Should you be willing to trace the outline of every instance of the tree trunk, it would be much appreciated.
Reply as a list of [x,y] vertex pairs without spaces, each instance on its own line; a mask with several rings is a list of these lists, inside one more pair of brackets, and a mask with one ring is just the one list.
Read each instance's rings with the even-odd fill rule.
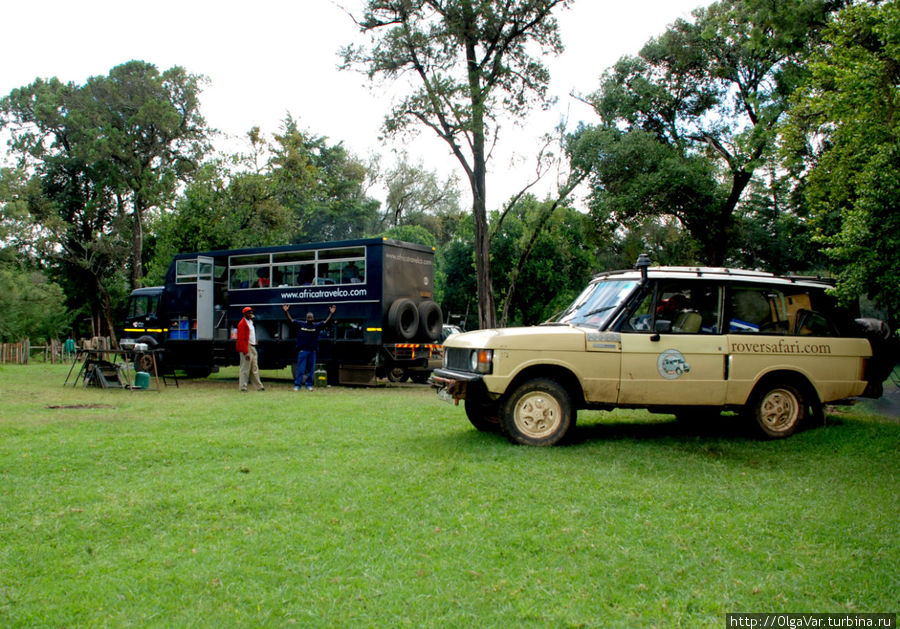
[[[111,347],[117,349],[118,345],[116,330],[116,325],[112,315],[111,299],[109,294],[102,284],[99,278],[96,278],[96,282],[98,293],[101,299],[102,314],[109,332],[111,343]],[[102,336],[102,331],[98,329],[98,336]]]
[[144,211],[140,201],[136,199],[133,214],[132,255],[131,284],[132,290],[141,287],[143,278],[142,261],[143,237],[143,217]]
[[475,233],[475,253],[479,324],[480,329],[496,327],[496,306],[492,282],[490,256],[490,232],[488,226],[486,207],[486,174],[485,129],[485,107],[475,43],[477,30],[475,16],[471,4],[465,4],[466,19],[471,30],[466,46],[466,53],[468,69],[469,95],[472,107],[472,145],[473,157],[470,181],[473,197],[473,213]]
[[473,197],[473,211],[475,231],[475,242],[476,274],[478,298],[479,324],[482,329],[496,327],[496,308],[491,273],[489,231],[486,214],[486,205],[484,196],[485,164],[476,157],[472,187]]
[[711,266],[724,266],[727,253],[733,239],[734,213],[742,195],[752,177],[752,173],[742,169],[733,174],[732,187],[728,197],[724,203],[715,226],[716,236],[712,240],[709,248],[710,262]]

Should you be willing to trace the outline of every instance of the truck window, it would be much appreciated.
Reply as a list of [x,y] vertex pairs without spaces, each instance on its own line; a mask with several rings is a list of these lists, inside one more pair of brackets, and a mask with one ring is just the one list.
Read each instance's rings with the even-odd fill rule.
[[142,318],[152,314],[156,314],[156,309],[157,297],[148,295],[137,295],[131,297],[129,307],[128,318],[133,319]]
[[231,268],[229,276],[229,285],[230,289],[243,289],[250,288],[255,279],[254,268],[250,267],[245,267],[241,268]]
[[176,283],[179,284],[196,283],[198,272],[198,264],[196,259],[191,260],[179,260],[176,264]]
[[344,284],[363,283],[365,279],[365,247],[350,247],[348,248],[319,250],[318,259],[325,264],[319,264],[319,283],[330,284]]

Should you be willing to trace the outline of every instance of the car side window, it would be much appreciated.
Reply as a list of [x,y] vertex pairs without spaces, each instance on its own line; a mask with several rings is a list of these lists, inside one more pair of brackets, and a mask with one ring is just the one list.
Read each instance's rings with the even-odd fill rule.
[[669,333],[682,334],[719,334],[720,287],[709,282],[676,280],[667,282],[661,282],[657,293],[656,316],[656,330],[663,333],[668,325]]
[[720,329],[719,317],[720,309],[720,288],[712,283],[700,281],[674,280],[657,283],[657,289],[647,294],[629,314],[622,328],[623,331],[670,333],[675,334],[718,334]]
[[728,328],[730,333],[745,334],[800,335],[833,336],[837,334],[837,328],[831,317],[824,313],[814,310],[815,296],[808,291],[795,289],[786,291],[779,287],[760,285],[738,285],[729,288],[726,300]]

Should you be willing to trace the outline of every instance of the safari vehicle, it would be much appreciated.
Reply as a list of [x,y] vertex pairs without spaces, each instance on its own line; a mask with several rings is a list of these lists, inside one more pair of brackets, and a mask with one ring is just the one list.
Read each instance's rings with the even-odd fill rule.
[[502,430],[515,443],[550,446],[563,439],[575,424],[577,409],[642,408],[678,416],[720,415],[723,410],[736,410],[751,418],[763,435],[774,438],[792,435],[806,418],[822,414],[822,404],[862,395],[877,397],[897,358],[893,335],[881,321],[859,318],[859,311],[840,307],[826,291],[833,285],[819,278],[781,277],[769,273],[721,268],[656,267],[642,254],[635,269],[600,274],[558,318],[536,327],[479,330],[455,335],[445,341],[443,366],[431,375],[440,397],[458,404],[462,399],[468,420],[480,431]]
[[402,373],[421,383],[428,380],[431,362],[441,352],[442,311],[433,298],[433,248],[384,238],[354,240],[178,254],[173,259],[162,286],[135,289],[130,298],[122,344],[146,344],[150,350],[159,350],[165,368],[182,370],[193,376],[205,376],[219,367],[239,364],[234,342],[243,307],[253,307],[261,369],[279,369],[296,364],[295,336],[281,306],[289,304],[296,319],[311,311],[318,320],[326,318],[330,304],[337,307],[334,324],[322,331],[318,361],[326,370],[330,384],[373,385],[377,378]]

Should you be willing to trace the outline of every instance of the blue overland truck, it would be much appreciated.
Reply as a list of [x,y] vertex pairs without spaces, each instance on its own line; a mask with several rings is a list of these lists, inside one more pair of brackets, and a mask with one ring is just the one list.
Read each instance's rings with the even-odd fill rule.
[[311,311],[317,321],[326,319],[330,305],[336,305],[335,322],[321,332],[318,365],[326,370],[330,384],[371,385],[380,377],[425,382],[430,374],[429,364],[440,360],[443,314],[434,299],[434,249],[426,246],[380,238],[178,254],[168,269],[163,286],[134,289],[130,297],[122,344],[147,343],[167,371],[182,370],[192,376],[205,376],[219,367],[239,364],[235,343],[237,326],[245,306],[254,308],[260,368],[277,370],[296,363],[294,332],[281,306],[288,303],[292,317],[301,321]]

